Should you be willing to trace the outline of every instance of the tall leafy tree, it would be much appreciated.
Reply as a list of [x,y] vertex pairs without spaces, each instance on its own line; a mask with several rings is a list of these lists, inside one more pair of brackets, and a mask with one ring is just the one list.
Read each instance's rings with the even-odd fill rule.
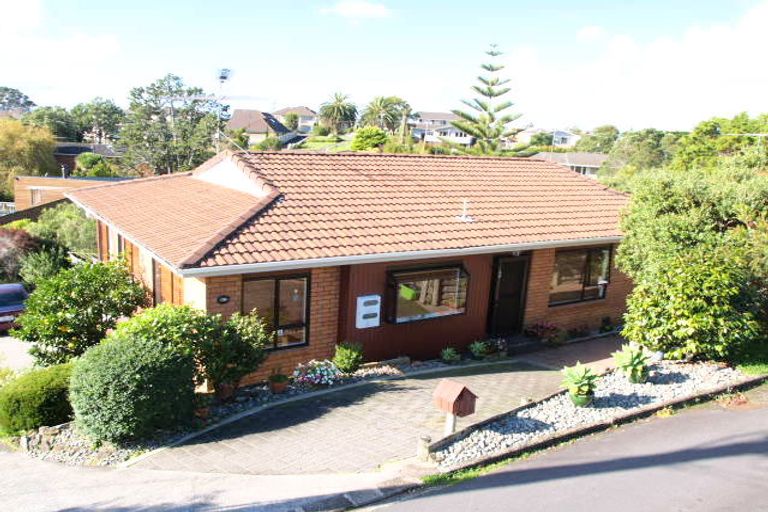
[[78,142],[82,140],[82,132],[71,113],[62,107],[56,106],[45,106],[37,108],[25,115],[22,119],[25,123],[36,126],[48,128],[52,132],[55,137],[68,141],[73,141]]
[[53,156],[55,145],[54,137],[47,128],[27,125],[18,120],[8,119],[0,119],[0,196],[6,199],[12,197],[13,185],[13,177],[17,175],[43,175],[47,173],[57,171],[57,166]]
[[210,96],[205,95],[201,88],[187,86],[180,77],[170,74],[149,85],[132,89],[129,95],[130,105],[120,134],[122,143],[126,146],[126,161],[133,166],[149,166],[157,175],[192,169],[211,157],[215,152],[214,142],[218,132],[222,127],[221,113],[225,113],[227,109]]
[[299,122],[299,117],[297,113],[293,112],[290,112],[284,115],[284,124],[289,130],[293,131],[297,130]]
[[503,142],[521,130],[509,128],[509,124],[519,118],[521,114],[511,114],[505,113],[514,103],[500,99],[511,90],[506,85],[510,80],[500,78],[499,72],[504,69],[503,65],[496,63],[503,52],[498,50],[496,45],[492,45],[486,53],[493,62],[481,64],[481,68],[489,74],[485,76],[478,76],[479,85],[473,85],[472,89],[480,96],[471,100],[461,100],[475,112],[466,112],[458,110],[451,111],[460,119],[452,122],[453,126],[475,138],[475,150],[486,155],[498,152]]
[[79,129],[81,138],[85,138],[94,142],[102,144],[117,138],[118,133],[120,126],[124,119],[125,115],[124,111],[111,100],[96,97],[93,101],[79,104],[72,108],[71,114]]
[[16,89],[8,87],[0,86],[0,111],[12,111],[17,110],[23,112],[27,112],[36,105],[27,95]]
[[603,153],[609,153],[619,136],[619,129],[612,125],[604,125],[596,128],[590,133],[583,136],[577,143],[575,149],[579,151]]
[[357,118],[357,107],[350,101],[347,95],[336,92],[329,101],[321,105],[319,116],[322,122],[330,128],[334,134],[338,134],[346,126],[352,126],[355,122]]
[[365,126],[374,126],[393,133],[402,125],[404,119],[410,116],[411,108],[408,102],[396,96],[378,96],[373,99],[364,109],[361,116],[361,124]]

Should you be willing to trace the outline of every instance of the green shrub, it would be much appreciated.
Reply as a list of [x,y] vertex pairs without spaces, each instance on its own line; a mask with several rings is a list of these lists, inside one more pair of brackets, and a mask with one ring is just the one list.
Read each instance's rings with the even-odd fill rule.
[[322,136],[327,136],[331,133],[331,129],[327,126],[323,125],[319,123],[317,123],[313,126],[312,131],[312,135],[317,136],[324,137]]
[[9,433],[16,433],[44,426],[53,426],[69,421],[72,416],[72,410],[68,397],[68,389],[70,376],[72,369],[70,364],[64,364],[42,369],[32,370],[23,374],[0,388],[0,429]]
[[35,223],[31,224],[28,229],[31,234],[56,243],[82,256],[96,256],[96,221],[87,217],[82,210],[72,203],[65,203],[44,210]]
[[63,270],[70,268],[72,265],[67,252],[63,247],[53,247],[48,250],[44,250],[36,252],[30,253],[22,257],[19,274],[23,281],[34,288],[41,282],[54,276]]
[[335,348],[335,353],[333,361],[338,368],[343,372],[349,374],[353,373],[360,368],[364,358],[362,345],[358,343],[348,342],[339,343]]
[[668,260],[665,272],[657,274],[653,281],[645,280],[637,284],[628,299],[623,335],[630,341],[654,351],[663,351],[666,357],[674,359],[687,358],[723,359],[732,356],[745,346],[760,342],[765,336],[764,327],[761,323],[760,292],[754,285],[743,265],[731,256],[701,248]]
[[280,151],[283,147],[283,143],[276,137],[267,137],[262,141],[252,146],[251,150],[252,149],[259,151]]
[[461,356],[455,348],[451,347],[446,347],[441,351],[440,358],[444,363],[451,364],[459,362],[461,360]]
[[562,383],[566,388],[575,405],[587,405],[590,401],[596,389],[598,376],[593,373],[591,369],[577,362],[575,366],[569,367],[565,367],[562,371],[564,378]]
[[60,272],[55,276],[41,282],[36,290],[27,299],[25,311],[20,318],[21,327],[11,332],[19,338],[34,344],[30,351],[38,363],[44,365],[63,363],[83,353],[89,347],[98,344],[110,329],[114,328],[118,319],[131,314],[137,308],[146,304],[147,294],[143,287],[135,281],[122,262],[84,263]]
[[187,305],[182,306],[165,303],[152,308],[148,308],[119,324],[111,336],[139,338],[158,341],[194,358],[198,366],[196,373],[196,383],[201,384],[205,378],[204,363],[200,348],[206,345],[210,345],[224,336],[224,330],[220,317],[209,315],[202,311]]
[[10,222],[4,225],[5,229],[18,230],[27,230],[34,221],[30,219],[18,219],[18,220]]
[[145,310],[117,326],[113,336],[139,337],[148,340],[155,340],[195,359],[197,368],[195,381],[199,384],[208,379],[215,384],[224,383],[237,385],[244,376],[255,371],[265,358],[267,345],[271,340],[271,335],[262,319],[255,315],[233,315],[229,321],[224,321],[220,315],[210,315],[189,306],[180,306],[168,304],[163,304]]
[[367,126],[357,130],[356,134],[351,146],[351,149],[357,151],[362,151],[379,148],[386,144],[389,138],[385,131],[375,126]]
[[272,336],[264,320],[255,314],[245,315],[235,314],[224,324],[224,337],[204,344],[199,347],[200,359],[204,366],[205,375],[216,385],[223,384],[238,386],[242,378],[258,369],[266,357],[266,347],[272,343]]
[[615,352],[612,354],[617,368],[625,374],[630,382],[635,383],[641,383],[646,381],[648,374],[648,358],[641,348],[634,348],[629,344],[625,344],[620,351]]
[[101,344],[90,348],[75,364],[71,377],[70,396],[77,426],[95,441],[118,442],[149,437],[158,429],[170,429],[188,424],[193,419],[194,399],[194,362],[192,358],[158,341],[129,336],[114,336]]
[[489,344],[487,342],[480,340],[472,342],[469,346],[469,350],[473,357],[477,359],[481,359],[487,355],[490,350]]

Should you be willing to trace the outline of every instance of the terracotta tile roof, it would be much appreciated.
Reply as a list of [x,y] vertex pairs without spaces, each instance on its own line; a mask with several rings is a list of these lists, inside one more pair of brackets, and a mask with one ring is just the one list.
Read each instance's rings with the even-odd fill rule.
[[[347,153],[343,154],[287,152],[226,154],[204,165],[205,170],[226,156],[235,160],[243,171],[262,182],[271,195],[263,198],[204,182],[189,174],[163,178],[161,187],[154,178],[73,191],[72,197],[178,267],[208,267],[414,251],[455,249],[541,242],[565,242],[588,238],[617,237],[619,213],[628,197],[556,164],[532,159]],[[464,200],[468,200],[469,223],[459,219]]]

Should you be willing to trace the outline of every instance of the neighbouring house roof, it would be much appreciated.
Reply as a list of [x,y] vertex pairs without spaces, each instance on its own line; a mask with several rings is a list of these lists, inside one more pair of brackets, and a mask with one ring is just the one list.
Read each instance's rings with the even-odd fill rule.
[[432,120],[441,121],[439,120],[452,121],[457,120],[460,118],[454,114],[450,112],[417,112],[415,115],[416,118],[422,120]]
[[294,113],[302,117],[314,117],[317,115],[316,112],[304,106],[299,106],[295,107],[289,107],[283,108],[273,112],[273,115],[278,116],[284,116],[290,113]]
[[121,156],[123,152],[122,150],[117,150],[111,145],[107,144],[85,143],[63,142],[58,142],[54,150],[54,155],[67,155],[76,156],[86,152],[90,152],[101,155],[108,158]]
[[[230,266],[325,260],[368,255],[385,255],[476,248],[492,253],[494,247],[551,242],[566,245],[596,239],[617,240],[621,235],[618,226],[619,214],[628,197],[554,163],[524,158],[367,154],[328,154],[287,152],[224,152],[192,172],[70,191],[66,196],[178,269],[210,270]],[[468,217],[461,218],[466,200]]]
[[582,152],[541,152],[531,156],[531,158],[554,162],[565,165],[592,167],[600,167],[607,160],[608,155],[602,153]]
[[228,122],[228,128],[232,130],[245,129],[245,133],[258,134],[274,133],[279,134],[288,133],[290,130],[277,120],[272,114],[255,110],[248,110],[238,109],[234,111],[232,116]]

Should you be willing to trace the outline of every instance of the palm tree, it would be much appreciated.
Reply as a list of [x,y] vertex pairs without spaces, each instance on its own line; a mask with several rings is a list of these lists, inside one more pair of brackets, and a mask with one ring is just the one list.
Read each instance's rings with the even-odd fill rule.
[[357,116],[357,108],[354,104],[350,102],[347,95],[338,92],[333,95],[330,101],[322,104],[319,113],[319,117],[324,124],[331,128],[334,134],[338,134],[344,126],[351,126],[355,123]]
[[[506,101],[496,104],[496,99],[511,91],[509,87],[504,87],[510,80],[500,78],[497,73],[502,70],[505,66],[491,63],[481,65],[482,69],[490,73],[490,76],[477,76],[480,85],[471,86],[473,90],[482,97],[471,100],[461,100],[464,104],[475,110],[478,114],[465,112],[458,110],[451,111],[461,119],[451,122],[453,126],[475,138],[476,142],[475,149],[484,154],[496,153],[504,140],[518,133],[521,129],[511,129],[507,126],[520,117],[520,114],[501,114],[512,106],[512,102]],[[491,45],[491,49],[485,53],[494,59],[503,54],[496,49],[496,45]]]
[[405,115],[410,115],[411,107],[405,100],[395,96],[377,96],[365,108],[361,117],[361,124],[364,126],[376,126],[393,134],[400,125]]

